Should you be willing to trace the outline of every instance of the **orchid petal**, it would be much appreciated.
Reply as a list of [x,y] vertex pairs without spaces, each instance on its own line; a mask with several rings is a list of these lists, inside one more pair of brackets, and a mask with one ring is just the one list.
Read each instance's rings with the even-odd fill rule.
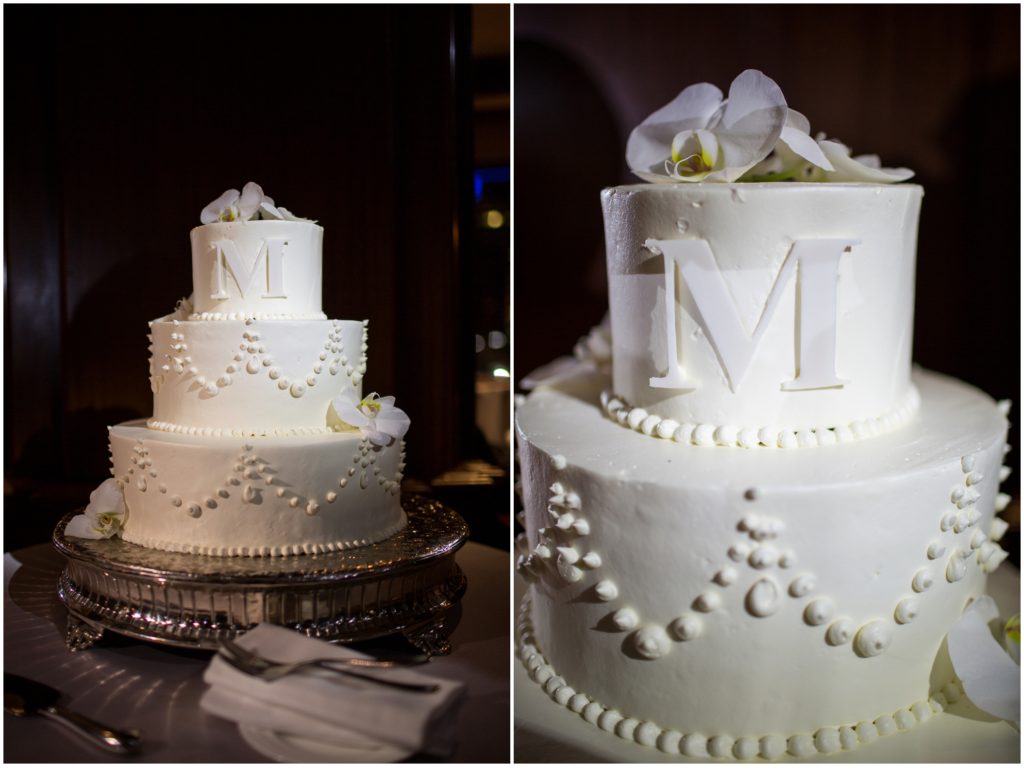
[[346,392],[334,398],[331,402],[331,406],[339,419],[343,422],[353,427],[362,428],[366,426],[371,419],[359,409],[359,400],[355,399],[355,394]]
[[740,74],[732,83],[720,122],[711,128],[715,133],[721,149],[720,168],[707,176],[707,181],[732,182],[769,155],[776,145],[786,121],[788,111],[782,91],[775,82],[757,70],[747,70]]
[[283,207],[278,206],[280,212],[284,219],[297,222],[314,223],[318,222],[315,220],[297,216],[293,213]]
[[124,493],[115,478],[109,478],[100,484],[90,495],[90,501],[85,513],[94,517],[103,513],[125,514]]
[[780,136],[781,142],[799,157],[827,171],[833,171],[834,167],[816,142],[806,133],[795,127],[787,126],[782,129]]
[[949,631],[947,637],[947,647],[954,670],[971,702],[989,714],[1010,721],[1020,721],[1020,668],[994,637],[989,627],[990,622],[999,617],[997,606],[991,596],[983,595],[975,599]]
[[631,170],[639,176],[653,182],[671,180],[659,171],[670,150],[673,138],[681,131],[706,128],[711,118],[721,105],[722,93],[717,87],[706,83],[701,83],[686,88],[671,102],[650,115],[632,131],[627,142],[626,159]]
[[881,161],[879,156],[875,154],[865,154],[861,155],[853,156],[853,160],[870,168],[878,169],[881,168]]
[[65,535],[78,538],[91,539],[100,539],[105,538],[97,529],[97,523],[96,519],[83,514],[80,514],[75,516],[70,520],[65,528]]
[[[734,182],[755,165],[767,157],[775,147],[782,129],[781,118],[777,125],[763,126],[760,132],[729,134],[719,133],[718,138],[720,149],[720,168],[709,173],[705,179],[709,182]],[[748,115],[750,123],[773,121],[778,115],[762,111],[756,119]]]
[[827,176],[826,182],[860,182],[884,184],[895,183],[909,179],[914,176],[914,172],[906,168],[876,168],[866,165],[850,157],[848,148],[839,143],[822,140],[819,145],[826,156],[834,167],[834,172]]
[[746,70],[736,77],[730,86],[729,96],[725,104],[720,126],[729,132],[747,135],[778,125],[779,129],[785,124],[788,111],[784,95],[776,83],[758,70]]
[[375,423],[378,431],[385,433],[396,440],[403,438],[409,428],[411,422],[409,417],[405,412],[398,408],[392,407],[384,409],[375,417]]
[[271,199],[265,199],[260,205],[259,210],[260,214],[263,219],[271,219],[284,220],[286,219],[282,213],[273,203]]
[[372,428],[366,428],[362,430],[362,434],[374,445],[381,446],[389,445],[392,441],[392,436],[385,432]]
[[808,119],[801,113],[791,108],[787,109],[786,127],[790,127],[809,135],[811,127]]
[[249,182],[244,187],[238,203],[238,209],[242,220],[249,220],[259,210],[260,206],[265,200],[263,192],[259,185],[253,182]]
[[239,198],[239,191],[235,189],[229,189],[218,198],[205,207],[201,214],[201,223],[204,225],[218,222],[223,212],[236,204]]

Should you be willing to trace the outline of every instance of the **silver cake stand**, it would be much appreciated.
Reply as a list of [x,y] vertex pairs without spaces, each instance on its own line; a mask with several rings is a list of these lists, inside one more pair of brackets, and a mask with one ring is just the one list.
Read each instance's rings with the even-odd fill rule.
[[454,630],[467,581],[455,561],[455,554],[468,537],[468,528],[460,516],[439,502],[412,495],[401,498],[409,523],[400,533],[376,544],[335,553],[261,558],[190,555],[145,548],[117,539],[90,540],[64,536],[66,525],[77,511],[64,516],[53,533],[53,544],[68,560],[59,580],[58,595],[68,611],[65,642],[72,652],[92,647],[107,630],[138,639],[181,647],[211,649],[262,622],[285,626],[326,641],[355,641],[399,633],[428,656],[450,653],[449,635]]

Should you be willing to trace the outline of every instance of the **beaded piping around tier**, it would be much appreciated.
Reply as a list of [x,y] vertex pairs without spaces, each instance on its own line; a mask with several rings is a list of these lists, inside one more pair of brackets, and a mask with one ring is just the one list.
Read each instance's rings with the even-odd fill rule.
[[623,426],[654,438],[697,446],[727,446],[747,448],[804,448],[850,442],[878,436],[897,429],[910,421],[920,406],[920,396],[915,386],[911,385],[910,390],[898,406],[879,416],[856,420],[846,425],[793,429],[765,426],[760,427],[725,424],[680,422],[650,413],[645,408],[635,407],[608,390],[601,392],[601,406],[606,415]]
[[404,528],[407,523],[406,514],[402,513],[401,518],[397,523],[381,530],[369,537],[358,539],[329,542],[306,542],[268,546],[244,546],[236,547],[188,545],[172,541],[165,541],[147,537],[133,537],[128,530],[122,540],[150,549],[187,554],[221,557],[277,557],[293,555],[307,555],[337,552],[368,546],[390,538]]
[[251,312],[209,312],[193,313],[189,315],[186,320],[193,321],[246,320],[327,320],[326,313],[321,312],[299,313]]
[[787,755],[797,758],[829,754],[854,749],[862,744],[868,744],[879,738],[910,729],[944,711],[947,705],[957,702],[964,693],[956,681],[949,682],[930,696],[907,707],[853,724],[821,727],[812,732],[789,735],[771,734],[758,737],[752,736],[708,735],[663,728],[654,723],[627,716],[578,692],[553,670],[537,646],[530,617],[530,598],[528,594],[523,598],[517,623],[517,655],[532,679],[539,684],[553,701],[579,715],[586,721],[620,738],[647,747],[654,747],[667,754],[676,754],[698,759],[775,760]]
[[[243,428],[228,428],[198,427],[159,421],[155,419],[148,419],[147,428],[153,430],[191,435],[215,437],[242,437],[295,436],[319,435],[336,432],[328,427]],[[340,433],[348,435],[352,433]]]

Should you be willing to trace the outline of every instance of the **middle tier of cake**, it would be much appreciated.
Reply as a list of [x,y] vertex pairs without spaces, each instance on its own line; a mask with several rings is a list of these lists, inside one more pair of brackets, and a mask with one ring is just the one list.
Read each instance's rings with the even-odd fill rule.
[[350,321],[268,320],[181,321],[164,318],[151,323],[150,376],[154,399],[154,414],[148,425],[153,429],[197,435],[226,435],[245,436],[309,434],[329,432],[328,413],[332,398],[351,388],[361,397],[361,381],[366,371],[367,322]]

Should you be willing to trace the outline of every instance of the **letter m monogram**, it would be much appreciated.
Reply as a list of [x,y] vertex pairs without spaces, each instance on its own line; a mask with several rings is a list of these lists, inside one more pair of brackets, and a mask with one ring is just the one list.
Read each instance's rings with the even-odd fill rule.
[[742,382],[788,283],[799,270],[798,320],[799,350],[797,377],[782,384],[783,390],[807,390],[842,386],[847,382],[837,377],[835,367],[839,263],[843,252],[860,241],[855,239],[799,239],[794,242],[776,278],[753,334],[746,331],[709,245],[705,240],[650,240],[644,246],[664,256],[667,375],[650,379],[651,387],[681,389],[695,388],[686,378],[678,362],[676,324],[676,267],[690,293],[705,327],[704,331],[735,392]]
[[217,255],[212,271],[211,298],[221,300],[230,298],[224,289],[226,268],[238,287],[240,295],[244,298],[256,280],[260,278],[259,272],[262,266],[265,270],[264,288],[261,298],[284,298],[282,262],[286,240],[282,238],[269,238],[262,241],[251,264],[246,264],[234,242],[229,239],[219,239],[213,242],[212,246]]

